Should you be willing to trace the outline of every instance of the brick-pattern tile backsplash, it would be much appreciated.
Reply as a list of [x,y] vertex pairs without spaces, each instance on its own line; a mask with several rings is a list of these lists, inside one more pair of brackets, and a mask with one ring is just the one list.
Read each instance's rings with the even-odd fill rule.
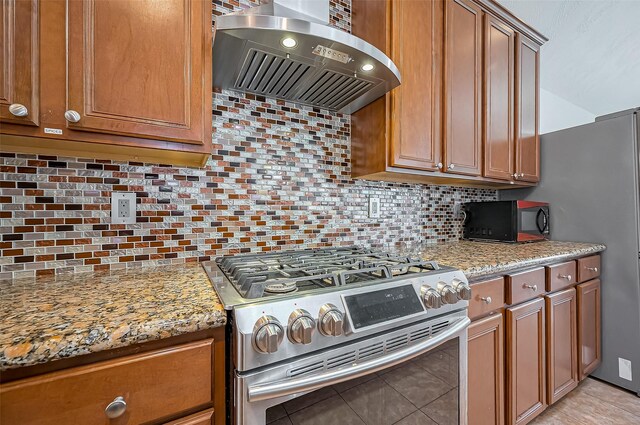
[[[226,92],[214,93],[213,112],[214,127],[212,156],[204,168],[186,168],[163,165],[17,154],[0,154],[0,279],[41,274],[87,271],[201,260],[229,253],[353,244],[386,248],[417,241],[440,242],[456,240],[461,237],[461,219],[454,217],[454,204],[460,202],[497,199],[493,190],[361,181],[353,181],[350,176],[350,118],[346,116],[257,96]],[[137,223],[132,225],[110,225],[110,197],[112,191],[135,191],[137,198]],[[346,30],[350,30],[350,1],[331,0],[331,24]],[[214,0],[214,15],[228,12],[233,8],[247,7],[257,2],[221,2]],[[381,199],[381,217],[368,219],[368,200],[372,195]]]

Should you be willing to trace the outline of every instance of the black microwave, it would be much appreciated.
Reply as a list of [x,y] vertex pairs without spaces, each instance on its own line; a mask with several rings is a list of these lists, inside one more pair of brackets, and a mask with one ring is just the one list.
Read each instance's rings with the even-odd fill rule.
[[465,215],[463,237],[467,239],[512,242],[528,242],[548,239],[550,234],[550,216],[549,203],[520,200],[508,201],[471,202],[464,204],[463,209]]

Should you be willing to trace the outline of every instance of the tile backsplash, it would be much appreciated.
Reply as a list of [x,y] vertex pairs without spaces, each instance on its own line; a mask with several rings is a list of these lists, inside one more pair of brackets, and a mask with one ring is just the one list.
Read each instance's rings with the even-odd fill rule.
[[[495,190],[351,180],[350,174],[350,117],[257,96],[224,91],[214,94],[213,109],[214,130],[212,155],[204,168],[185,168],[154,164],[15,154],[0,154],[0,279],[41,274],[87,271],[201,260],[229,253],[352,244],[388,248],[403,242],[423,241],[436,242],[452,241],[461,238],[461,220],[454,216],[454,204],[474,200],[495,200]],[[133,191],[137,197],[137,223],[130,225],[110,225],[110,197],[112,191]],[[350,1],[331,0],[331,24],[346,30],[350,29]],[[228,12],[231,8],[248,7],[248,3],[213,1],[214,15]],[[381,212],[378,218],[368,218],[368,199],[372,196],[380,198]]]

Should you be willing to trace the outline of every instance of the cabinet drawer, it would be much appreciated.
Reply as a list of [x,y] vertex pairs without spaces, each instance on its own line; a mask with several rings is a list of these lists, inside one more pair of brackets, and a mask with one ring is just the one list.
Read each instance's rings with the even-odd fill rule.
[[588,257],[577,259],[577,282],[585,282],[596,278],[600,276],[601,272],[601,259],[600,255],[596,255]]
[[576,261],[569,261],[566,262],[546,267],[546,290],[550,292],[559,290],[570,286],[576,283]]
[[[196,342],[46,374],[10,383],[0,386],[0,424],[36,424],[41,425],[69,423],[122,425],[154,421],[192,409],[213,404],[213,339]],[[116,397],[122,397],[126,403],[126,409],[122,415],[109,421],[104,410]]]
[[511,305],[526,301],[545,293],[545,271],[543,267],[540,267],[535,269],[514,274],[512,274],[507,276],[507,293],[506,302]]
[[472,284],[472,299],[469,301],[468,314],[471,319],[479,317],[504,306],[504,279],[502,277]]

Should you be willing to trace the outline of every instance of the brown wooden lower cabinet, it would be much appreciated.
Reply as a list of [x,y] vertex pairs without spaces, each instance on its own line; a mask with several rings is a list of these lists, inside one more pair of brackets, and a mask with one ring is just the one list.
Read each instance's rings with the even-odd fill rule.
[[[506,278],[500,277],[472,284],[472,298],[469,305],[469,317],[473,320],[468,330],[468,424],[473,425],[525,425],[550,406],[577,387],[578,383],[598,367],[601,362],[600,294],[600,254],[587,257],[546,266],[546,277],[544,267],[510,273]],[[580,277],[587,276],[593,280],[583,282]],[[545,288],[556,292],[545,292]],[[576,276],[579,283],[575,288]]]
[[601,296],[601,282],[598,278],[588,282],[577,285],[577,324],[578,330],[577,334],[578,354],[578,371],[580,380],[584,379],[600,365],[601,361],[601,312],[600,308]]
[[545,296],[546,320],[547,400],[549,405],[554,403],[569,392],[576,388],[578,383],[577,356],[576,291],[573,287],[569,289]]
[[546,408],[545,367],[545,299],[539,298],[506,310],[506,350],[507,354],[506,383],[507,404],[506,413],[506,423],[510,425],[519,424],[526,424],[538,415]]
[[[224,394],[224,388],[219,388],[219,383],[224,381],[224,355],[218,358],[224,348],[211,338],[70,368],[0,384],[0,424],[38,425],[71,424],[104,424],[117,425],[147,423],[162,423],[177,417],[184,417],[171,423],[175,425],[196,425],[213,424],[213,413],[218,414],[220,391]],[[119,397],[126,403],[126,410],[119,416],[109,421],[105,408]]]
[[472,323],[468,330],[468,425],[502,425],[504,421],[504,389],[503,316],[500,312]]

